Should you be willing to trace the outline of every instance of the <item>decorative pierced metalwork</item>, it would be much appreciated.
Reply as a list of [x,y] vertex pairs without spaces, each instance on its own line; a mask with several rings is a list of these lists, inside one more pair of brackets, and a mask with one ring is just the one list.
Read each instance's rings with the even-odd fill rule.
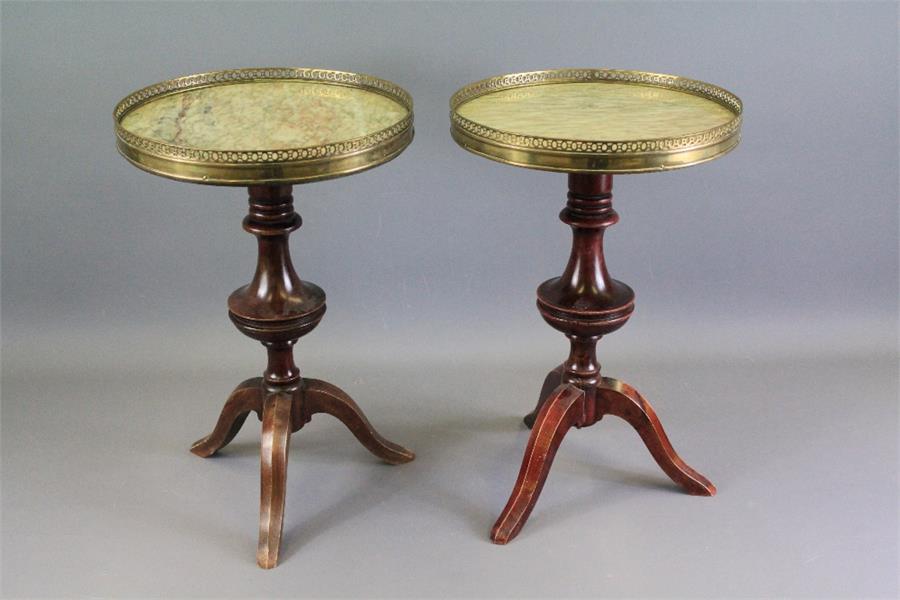
[[[221,71],[192,75],[170,80],[146,87],[133,93],[121,101],[115,108],[114,115],[117,135],[122,141],[158,156],[218,163],[260,163],[304,160],[330,157],[340,154],[353,153],[375,146],[407,129],[412,123],[412,98],[405,90],[388,81],[363,74],[317,69],[281,68],[253,68]],[[162,143],[132,134],[121,127],[120,121],[129,110],[152,99],[175,92],[195,89],[228,82],[243,82],[292,79],[346,85],[371,89],[396,100],[411,112],[404,119],[388,128],[369,135],[338,143],[280,150],[235,151],[223,150],[201,150]]]
[[[672,153],[720,144],[729,149],[735,145],[740,134],[743,107],[739,98],[721,87],[700,81],[677,76],[639,71],[599,69],[562,69],[509,74],[485,79],[466,86],[453,95],[450,102],[452,129],[463,136],[471,136],[485,144],[477,147],[465,144],[470,149],[502,162],[554,170],[591,170],[582,159],[574,159],[570,169],[565,165],[545,166],[546,156],[521,154],[516,151],[557,152],[578,155],[628,155],[635,158],[643,154]],[[685,92],[716,102],[734,113],[734,118],[725,124],[707,130],[676,137],[621,141],[585,140],[531,136],[492,128],[472,121],[458,114],[457,108],[476,97],[499,91],[549,84],[595,82],[601,81],[656,87]],[[608,165],[610,171],[628,171],[653,170],[673,166],[657,161],[644,167]]]

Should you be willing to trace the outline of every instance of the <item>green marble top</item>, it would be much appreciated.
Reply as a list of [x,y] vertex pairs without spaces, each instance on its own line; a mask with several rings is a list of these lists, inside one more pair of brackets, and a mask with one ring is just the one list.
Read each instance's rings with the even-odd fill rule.
[[471,83],[459,89],[450,99],[451,136],[462,148],[481,156],[515,166],[570,173],[637,173],[687,167],[712,160],[734,149],[740,141],[742,103],[738,97],[721,87],[681,76],[631,70],[580,68],[566,68],[499,75]]
[[398,102],[379,93],[359,88],[300,80],[264,80],[186,90],[152,99],[127,113],[121,121],[123,130],[144,138],[180,147],[209,150],[279,150],[331,144],[369,135],[397,124],[409,114],[408,109]]
[[692,134],[720,126],[734,119],[734,113],[716,102],[677,90],[611,82],[579,82],[542,85],[499,91],[474,98],[456,108],[459,115],[471,121],[494,129],[523,135],[575,140],[629,141],[675,137]]

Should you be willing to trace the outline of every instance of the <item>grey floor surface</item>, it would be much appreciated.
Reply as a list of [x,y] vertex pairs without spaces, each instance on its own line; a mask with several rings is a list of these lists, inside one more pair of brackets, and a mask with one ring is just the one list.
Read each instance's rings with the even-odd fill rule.
[[258,496],[258,422],[250,419],[234,442],[216,458],[203,460],[188,453],[188,444],[209,431],[229,390],[253,370],[221,367],[69,370],[63,367],[43,377],[23,366],[3,378],[2,592],[6,597],[500,597],[896,597],[898,591],[897,356],[882,354],[815,360],[607,360],[607,373],[634,384],[655,406],[680,454],[719,487],[716,498],[697,498],[680,493],[652,461],[634,431],[612,417],[567,436],[537,507],[520,536],[506,547],[492,545],[486,537],[513,484],[528,434],[518,420],[531,406],[549,364],[537,360],[509,363],[454,360],[405,366],[400,362],[340,364],[323,356],[306,356],[309,375],[333,381],[353,395],[383,434],[417,451],[417,461],[397,468],[378,463],[335,421],[321,415],[292,438],[282,565],[266,573],[255,566]]

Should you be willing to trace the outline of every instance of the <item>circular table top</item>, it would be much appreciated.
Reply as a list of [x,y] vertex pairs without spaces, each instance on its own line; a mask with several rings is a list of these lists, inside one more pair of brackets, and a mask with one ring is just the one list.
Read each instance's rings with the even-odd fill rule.
[[688,166],[711,160],[733,149],[740,140],[742,104],[736,96],[717,86],[682,77],[643,72],[599,69],[563,69],[512,74],[485,79],[462,88],[451,98],[451,132],[456,142],[469,151],[500,162],[537,169],[571,172],[626,173],[663,170]]
[[123,99],[114,110],[117,146],[125,158],[146,171],[175,179],[221,185],[288,184],[336,177],[376,166],[396,156],[413,140],[412,99],[406,91],[390,82],[362,74],[316,69],[288,68],[260,68],[212,72],[175,79],[144,88]]

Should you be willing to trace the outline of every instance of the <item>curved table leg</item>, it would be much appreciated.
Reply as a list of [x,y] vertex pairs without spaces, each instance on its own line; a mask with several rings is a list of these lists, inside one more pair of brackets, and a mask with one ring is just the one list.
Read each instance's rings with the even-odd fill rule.
[[291,429],[292,393],[271,393],[266,397],[263,415],[261,450],[261,490],[259,536],[257,562],[260,567],[267,569],[275,567],[277,563],[283,527],[288,454]]
[[213,431],[207,436],[195,442],[190,449],[192,453],[204,458],[210,457],[231,442],[242,426],[249,412],[253,411],[262,417],[264,393],[262,387],[262,378],[257,377],[243,381],[232,393],[227,400]]
[[344,392],[332,384],[320,380],[304,378],[302,405],[307,418],[317,413],[329,414],[339,419],[372,454],[391,464],[400,464],[412,461],[415,457],[413,452],[382,437],[370,423],[356,403]]
[[524,424],[530,429],[532,428],[538,413],[548,397],[562,382],[563,365],[560,365],[549,373],[546,377],[540,392],[538,401],[534,410],[523,418]]
[[688,493],[694,495],[714,496],[716,492],[715,486],[703,476],[685,463],[674,450],[659,420],[650,404],[631,386],[615,379],[604,377],[597,388],[597,411],[599,415],[608,414],[617,416],[625,420],[635,428],[655,460],[665,473]]
[[498,544],[506,544],[518,534],[536,503],[547,476],[556,452],[565,434],[576,422],[583,412],[584,392],[575,386],[564,384],[557,387],[548,397],[538,413],[525,453],[519,475],[507,504],[491,531],[491,540]]

